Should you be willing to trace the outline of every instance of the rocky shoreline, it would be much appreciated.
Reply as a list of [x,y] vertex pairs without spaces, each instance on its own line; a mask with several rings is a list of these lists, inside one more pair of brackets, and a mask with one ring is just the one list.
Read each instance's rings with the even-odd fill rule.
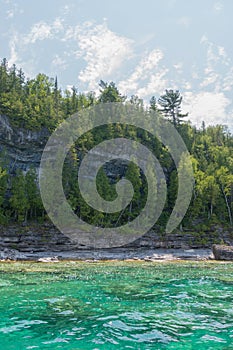
[[52,263],[66,260],[77,261],[95,262],[107,260],[115,260],[119,261],[130,260],[134,260],[151,262],[184,260],[199,261],[214,260],[229,261],[233,261],[233,246],[219,245],[213,245],[212,249],[206,248],[200,249],[166,249],[162,248],[158,249],[142,249],[144,248],[135,249],[115,248],[109,249],[87,250],[83,249],[74,251],[61,251],[59,252],[50,250],[41,252],[21,252],[17,250],[5,248],[0,251],[0,261],[32,261]]
[[[78,242],[73,242],[50,223],[45,223],[41,224],[37,223],[29,223],[26,225],[12,224],[4,225],[0,225],[0,251],[6,249],[14,249],[26,254],[31,253],[54,251],[57,255],[61,252],[68,252],[86,250],[95,250],[95,247],[87,245],[80,237]],[[233,245],[233,230],[226,230],[221,227],[213,226],[212,230],[199,232],[188,230],[179,231],[164,235],[166,234],[160,232],[159,227],[146,233],[146,234],[134,241],[121,247],[127,251],[142,249],[148,250],[169,249],[182,249],[186,250],[191,249],[211,249],[214,244],[222,244]]]
[[82,241],[78,243],[71,242],[69,238],[65,236],[52,225],[47,223],[42,224],[31,224],[26,226],[14,225],[0,226],[0,260],[4,261],[11,260],[21,260],[53,262],[63,260],[86,260],[90,261],[109,260],[127,260],[131,259],[149,261],[184,260],[207,260],[215,258],[219,260],[233,260],[233,252],[231,256],[228,248],[222,249],[223,245],[233,247],[233,235],[232,231],[227,231],[220,228],[213,228],[212,232],[205,232],[200,233],[188,231],[174,233],[164,236],[155,231],[151,231],[135,241],[127,245],[117,248],[98,249],[84,245]]
[[104,250],[84,250],[57,252],[52,251],[31,253],[29,252],[23,253],[13,249],[5,249],[0,252],[0,261],[27,261],[50,262],[58,262],[62,260],[77,260],[94,262],[104,260],[139,260],[151,262],[156,261],[188,260],[200,261],[214,259],[214,256],[211,249],[146,249],[131,249],[119,248]]

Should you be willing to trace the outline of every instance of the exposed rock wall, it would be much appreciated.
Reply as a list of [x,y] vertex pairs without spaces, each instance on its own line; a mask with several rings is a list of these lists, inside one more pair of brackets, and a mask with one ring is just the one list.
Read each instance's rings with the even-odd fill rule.
[[6,116],[0,114],[0,151],[4,151],[6,154],[6,161],[9,162],[9,170],[12,174],[18,168],[19,168],[25,171],[32,167],[38,168],[40,163],[40,158],[47,140],[49,136],[49,131],[44,128],[37,131],[25,130],[27,129],[13,127]]
[[[32,131],[21,128],[16,128],[10,125],[8,118],[0,114],[0,151],[5,151],[10,173],[14,173],[18,167],[25,171],[32,167],[38,169],[40,164],[40,158],[49,135],[49,131],[45,128],[37,131]],[[93,248],[83,245],[82,242],[75,244],[62,234],[51,224],[44,224],[42,225],[31,225],[27,226],[13,225],[0,227],[0,249],[8,248],[11,249],[17,249],[22,252],[51,250],[56,251],[64,251]],[[188,232],[166,235],[161,235],[156,232],[150,232],[133,242],[127,245],[126,248],[193,248],[197,248],[204,247],[209,248],[215,243],[224,242],[228,244],[233,244],[230,233],[213,229],[213,231],[204,234]],[[107,172],[110,177],[115,178],[118,172],[125,172],[125,164],[116,164],[110,162],[109,167]]]
[[[94,249],[94,247],[85,246],[81,241],[77,244],[71,242],[69,238],[60,233],[52,224],[33,224],[28,226],[11,225],[7,226],[0,226],[0,251],[5,248],[12,249],[16,249],[22,252],[41,252],[50,250],[53,251],[73,251],[77,249]],[[233,245],[232,237],[230,232],[222,232],[217,233],[216,231],[201,235],[193,232],[173,233],[166,236],[163,236],[155,232],[150,232],[133,242],[124,247],[128,249],[134,248],[139,249],[143,248],[147,249],[168,248],[182,249],[197,248],[211,248],[213,244],[222,242]]]

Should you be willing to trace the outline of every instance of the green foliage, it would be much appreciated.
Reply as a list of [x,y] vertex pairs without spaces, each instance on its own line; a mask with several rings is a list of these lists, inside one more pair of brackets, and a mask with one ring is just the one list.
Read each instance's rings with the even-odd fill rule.
[[[179,91],[177,90],[175,91],[171,89],[170,90],[166,90],[165,94],[161,96],[158,100],[159,105],[162,107],[161,110],[165,117],[167,117],[171,119],[174,126],[177,127],[177,126],[180,122],[181,118],[182,118],[188,115],[186,114],[181,114],[180,110],[181,108],[182,96],[181,96]],[[155,108],[155,104],[154,100],[151,100],[151,108],[153,109]]]
[[[188,122],[181,123],[182,117],[188,116],[181,113],[182,96],[178,90],[166,90],[164,95],[157,99],[154,95],[151,99],[146,113],[155,112],[162,115],[173,123],[182,137],[192,157],[195,182],[193,197],[183,222],[183,227],[197,227],[197,225],[205,225],[205,233],[212,225],[219,224],[233,226],[233,137],[226,128],[221,125],[206,127],[204,121],[199,131]],[[146,131],[118,123],[99,127],[83,135],[73,146],[66,159],[63,171],[63,183],[64,191],[72,208],[78,216],[84,220],[96,225],[113,227],[127,222],[134,219],[145,205],[147,194],[147,184],[141,170],[134,164],[133,160],[113,179],[108,178],[106,169],[101,168],[97,177],[97,188],[100,196],[107,200],[112,200],[116,198],[115,185],[120,178],[125,177],[131,182],[134,189],[134,195],[130,204],[119,213],[107,214],[96,211],[87,205],[80,194],[78,183],[78,168],[81,160],[87,151],[103,140],[119,137],[125,137],[142,143],[154,153],[164,170],[168,189],[166,204],[159,221],[160,229],[165,226],[176,200],[178,188],[177,169],[166,147],[156,138]],[[57,78],[53,79],[48,77],[44,74],[39,74],[33,79],[26,79],[21,69],[17,69],[15,65],[8,67],[7,60],[3,59],[0,65],[0,114],[7,115],[12,125],[34,130],[45,127],[51,131],[65,119],[84,108],[100,103],[113,102],[122,102],[131,104],[139,110],[146,110],[142,99],[137,96],[131,96],[129,100],[121,94],[113,82],[100,81],[100,93],[97,98],[93,92],[81,93],[74,85],[71,90],[60,91]],[[15,220],[22,223],[28,220],[41,220],[45,216],[38,187],[37,171],[30,169],[25,173],[19,171],[13,175],[8,173],[8,166],[3,153],[0,157],[0,223]],[[179,173],[186,165],[183,159],[179,166]],[[204,245],[205,237],[201,237]],[[183,177],[182,182],[187,181]]]
[[3,169],[0,166],[0,224],[5,223],[7,220],[6,214],[4,210],[4,204],[7,188],[7,180],[8,176],[7,175],[7,171]]
[[15,66],[9,68],[6,59],[3,59],[0,66],[0,114],[4,114],[7,115],[13,125],[17,127],[22,127],[35,130],[44,127],[52,131],[62,121],[74,113],[95,103],[95,98],[92,93],[84,94],[77,92],[77,88],[73,87],[71,92],[66,90],[64,95],[60,89],[59,90],[57,77],[54,79],[50,78],[44,74],[39,74],[33,79],[29,79],[25,80],[24,74],[21,69],[17,70]]
[[29,218],[33,219],[43,214],[43,206],[40,195],[39,188],[37,182],[37,175],[35,169],[31,169],[26,173],[25,177],[26,189],[26,193],[29,206]]
[[28,201],[27,191],[26,180],[24,175],[22,171],[18,171],[15,177],[12,178],[11,193],[10,203],[12,208],[14,212],[14,218],[19,222],[23,222],[27,220],[28,209],[30,208],[29,199]]
[[101,94],[100,95],[98,101],[103,103],[110,102],[123,102],[125,99],[125,97],[120,94],[116,86],[113,82],[110,82],[109,84],[101,80],[99,85]]

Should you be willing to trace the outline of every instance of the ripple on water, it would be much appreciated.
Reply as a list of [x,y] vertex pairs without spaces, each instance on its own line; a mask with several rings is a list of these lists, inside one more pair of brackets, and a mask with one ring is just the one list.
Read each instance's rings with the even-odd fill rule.
[[[233,280],[233,264],[222,265],[194,264],[121,264],[123,263],[86,265],[64,263],[54,267],[55,273],[49,266],[40,267],[41,271],[10,273],[5,272],[1,275],[0,284],[1,312],[0,327],[0,349],[11,349],[13,344],[17,344],[19,349],[94,349],[99,350],[118,349],[161,350],[198,348],[198,350],[211,349],[230,349],[232,345],[233,331],[233,286],[229,281]],[[43,272],[43,268],[51,271]]]

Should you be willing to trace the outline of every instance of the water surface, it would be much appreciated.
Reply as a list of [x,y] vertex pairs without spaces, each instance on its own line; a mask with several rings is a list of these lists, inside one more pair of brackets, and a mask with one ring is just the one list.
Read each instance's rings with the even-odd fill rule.
[[87,263],[63,262],[56,264],[22,263],[0,263],[0,349],[80,349],[84,350],[91,349],[199,349],[233,349],[233,263],[198,262],[154,263],[125,262]]

